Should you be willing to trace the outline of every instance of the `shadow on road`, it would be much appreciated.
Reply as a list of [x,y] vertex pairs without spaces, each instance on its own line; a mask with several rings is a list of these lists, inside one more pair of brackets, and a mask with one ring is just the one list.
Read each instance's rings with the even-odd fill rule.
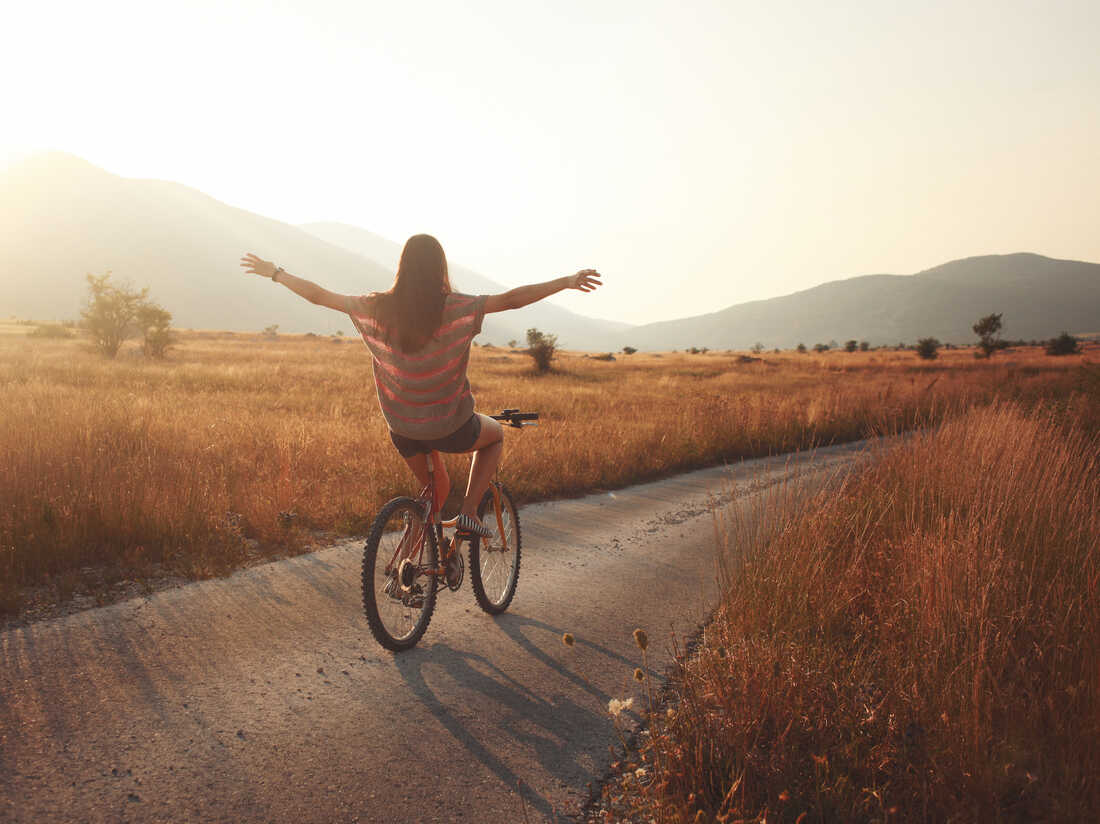
[[[498,617],[494,623],[504,636],[529,654],[516,665],[515,675],[505,672],[492,659],[477,653],[458,650],[443,641],[395,656],[396,667],[412,693],[441,725],[475,758],[505,785],[512,788],[538,813],[553,821],[572,821],[510,765],[517,745],[531,754],[553,782],[576,789],[597,778],[603,767],[592,762],[589,754],[604,749],[600,742],[615,741],[615,728],[603,708],[611,696],[566,662],[555,659],[526,634],[532,629],[548,635],[547,642],[559,644],[564,630],[535,619],[511,614]],[[584,669],[594,672],[620,668],[631,673],[636,663],[599,644],[578,639],[575,646],[584,653]],[[463,696],[472,690],[488,698],[498,711],[495,717],[475,713],[463,705]],[[566,682],[579,686],[594,698],[592,706],[581,706],[563,696]],[[544,693],[540,696],[524,684],[537,682]],[[442,689],[449,681],[458,686],[456,690]],[[562,682],[560,691],[554,690],[554,680]],[[517,797],[517,820],[521,815]],[[477,707],[486,702],[475,698]]]

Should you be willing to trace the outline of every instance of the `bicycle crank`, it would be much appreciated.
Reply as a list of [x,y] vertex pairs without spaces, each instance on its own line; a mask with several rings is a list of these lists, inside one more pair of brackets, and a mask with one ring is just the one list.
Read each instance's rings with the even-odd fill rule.
[[445,564],[445,581],[449,589],[456,592],[460,587],[464,578],[465,567],[463,553],[455,550]]

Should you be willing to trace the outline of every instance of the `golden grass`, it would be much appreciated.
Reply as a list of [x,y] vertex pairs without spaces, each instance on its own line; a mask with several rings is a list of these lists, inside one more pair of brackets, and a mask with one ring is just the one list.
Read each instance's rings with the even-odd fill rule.
[[[1100,815],[1100,432],[1095,415],[1100,393],[1076,396],[1057,410],[996,404],[916,435],[807,507],[795,507],[763,543],[734,543],[729,594],[696,655],[681,667],[674,710],[655,720],[644,753],[655,778],[626,799],[643,821],[1093,821]],[[760,533],[751,525],[726,534],[748,536]]]
[[[284,336],[269,342],[252,335],[187,333],[167,362],[151,362],[123,351],[115,362],[101,359],[79,341],[52,341],[7,334],[0,343],[0,608],[17,609],[23,587],[61,580],[66,590],[90,568],[137,576],[156,568],[198,577],[222,573],[257,557],[297,551],[327,535],[360,534],[385,499],[414,491],[410,473],[390,444],[374,395],[369,357],[358,341]],[[790,450],[914,426],[975,403],[1066,394],[1079,379],[1081,358],[1053,359],[1026,352],[978,362],[967,352],[949,353],[939,361],[922,364],[909,352],[767,356],[760,362],[740,363],[735,355],[635,355],[608,362],[564,354],[551,375],[534,376],[527,356],[498,349],[474,349],[470,374],[480,409],[491,412],[510,405],[543,412],[543,427],[508,436],[503,475],[520,500],[561,496],[625,484],[715,462]],[[464,475],[466,458],[449,460],[456,488]]]

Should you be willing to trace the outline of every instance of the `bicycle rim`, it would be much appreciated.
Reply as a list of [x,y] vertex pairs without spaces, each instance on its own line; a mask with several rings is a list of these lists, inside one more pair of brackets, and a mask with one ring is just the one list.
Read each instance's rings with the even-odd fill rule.
[[483,524],[493,532],[492,536],[478,539],[470,544],[470,575],[475,598],[482,609],[491,614],[498,614],[506,610],[515,594],[521,562],[521,537],[518,513],[508,490],[500,486],[500,522],[498,522],[492,487],[485,493],[478,509],[478,515]]
[[428,572],[437,566],[437,549],[433,530],[424,526],[422,505],[412,498],[398,498],[387,503],[374,521],[364,550],[362,574],[362,590],[364,610],[373,635],[382,646],[392,651],[401,651],[413,647],[423,635],[430,622],[436,599],[436,577]]

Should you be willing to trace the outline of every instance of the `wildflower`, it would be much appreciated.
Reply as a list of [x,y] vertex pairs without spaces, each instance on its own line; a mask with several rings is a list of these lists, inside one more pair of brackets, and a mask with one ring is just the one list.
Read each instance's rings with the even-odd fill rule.
[[644,652],[648,646],[648,637],[646,632],[643,629],[639,628],[634,630],[633,637],[638,647]]
[[574,636],[571,633],[565,632],[562,637],[562,643],[567,647],[571,648],[574,646],[575,642]]
[[644,674],[641,668],[635,668],[633,674],[634,680],[640,682],[644,681]]
[[626,699],[611,699],[608,704],[608,710],[611,716],[618,719],[624,711],[630,710],[633,706],[633,697]]

